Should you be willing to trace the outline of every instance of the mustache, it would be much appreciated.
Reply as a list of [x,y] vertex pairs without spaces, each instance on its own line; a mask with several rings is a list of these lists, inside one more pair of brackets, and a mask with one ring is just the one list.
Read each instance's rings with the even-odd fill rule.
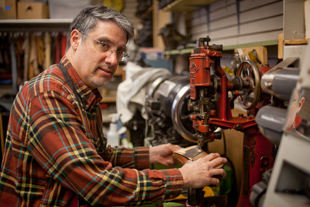
[[111,73],[115,71],[114,67],[113,67],[109,65],[101,65],[103,66],[99,66],[98,65],[97,70],[100,70],[98,69],[103,70],[108,72],[112,72]]

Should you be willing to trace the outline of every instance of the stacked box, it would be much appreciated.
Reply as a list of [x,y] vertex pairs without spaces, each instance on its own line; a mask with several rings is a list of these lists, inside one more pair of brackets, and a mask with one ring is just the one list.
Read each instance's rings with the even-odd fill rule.
[[16,0],[0,0],[0,19],[15,19],[17,18],[16,11]]
[[90,5],[91,1],[89,0],[49,0],[49,4],[50,16],[51,19],[71,19],[75,18],[80,11],[87,6]]
[[49,17],[49,12],[48,5],[44,3],[38,2],[18,2],[17,7],[18,19],[48,19]]

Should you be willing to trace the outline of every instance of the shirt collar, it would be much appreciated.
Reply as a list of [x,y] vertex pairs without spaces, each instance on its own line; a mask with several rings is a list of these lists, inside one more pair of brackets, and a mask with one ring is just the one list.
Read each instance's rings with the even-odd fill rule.
[[99,103],[102,98],[102,97],[98,89],[91,90],[84,82],[79,76],[75,69],[72,65],[70,61],[68,60],[66,56],[64,56],[61,60],[60,62],[63,63],[63,64],[67,70],[70,77],[73,83],[74,87],[80,98],[83,103],[86,103],[86,108],[88,108]]

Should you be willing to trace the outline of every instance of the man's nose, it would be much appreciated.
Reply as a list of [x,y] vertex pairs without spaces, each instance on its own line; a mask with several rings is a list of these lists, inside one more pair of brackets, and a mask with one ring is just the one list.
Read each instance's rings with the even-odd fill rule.
[[109,54],[107,54],[105,61],[110,63],[111,64],[118,64],[119,62],[117,55],[117,53],[116,49],[111,49],[113,50],[109,51]]

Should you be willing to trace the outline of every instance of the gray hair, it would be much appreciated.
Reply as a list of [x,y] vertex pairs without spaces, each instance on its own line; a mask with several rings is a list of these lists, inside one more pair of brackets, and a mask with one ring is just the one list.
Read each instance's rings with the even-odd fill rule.
[[69,35],[75,29],[76,29],[81,32],[87,34],[94,29],[98,21],[109,21],[114,22],[118,24],[120,28],[122,28],[126,34],[127,38],[127,41],[132,38],[134,34],[134,30],[132,25],[124,15],[119,12],[107,7],[103,6],[104,5],[101,5],[97,6],[89,6],[83,9],[76,17],[73,21],[70,26]]

